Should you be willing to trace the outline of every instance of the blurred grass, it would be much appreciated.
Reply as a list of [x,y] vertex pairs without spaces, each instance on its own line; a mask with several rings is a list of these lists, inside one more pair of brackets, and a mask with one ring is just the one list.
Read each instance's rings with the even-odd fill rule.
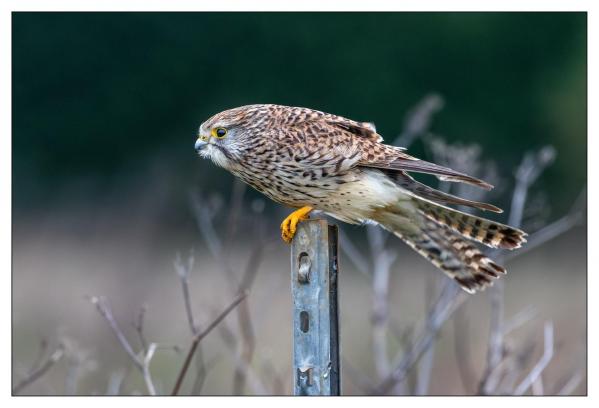
[[[110,373],[126,368],[128,361],[106,323],[83,296],[87,294],[105,295],[109,299],[116,317],[132,343],[138,345],[132,325],[142,303],[147,303],[146,336],[151,341],[187,348],[191,340],[178,279],[172,264],[177,251],[184,253],[191,247],[196,247],[196,266],[191,275],[192,299],[197,318],[204,326],[233,297],[225,277],[200,238],[188,237],[184,244],[174,230],[168,235],[147,233],[153,220],[147,217],[142,225],[122,223],[117,219],[107,223],[103,215],[113,213],[112,207],[97,208],[93,224],[81,229],[80,221],[86,216],[69,211],[70,222],[52,212],[42,223],[23,223],[15,227],[13,291],[13,353],[15,368],[28,365],[35,356],[38,339],[43,337],[56,341],[64,337],[74,340],[97,364],[96,370],[81,377],[78,393],[104,393]],[[506,291],[506,318],[531,305],[540,312],[538,318],[517,331],[508,345],[529,337],[541,344],[543,320],[551,318],[555,322],[557,353],[544,375],[546,390],[584,359],[586,328],[585,267],[586,247],[585,228],[579,228],[507,264]],[[288,247],[278,241],[269,250],[262,264],[248,301],[256,335],[256,349],[253,366],[267,386],[271,385],[270,377],[277,372],[290,393],[291,333]],[[347,258],[340,258],[341,325],[344,356],[368,378],[374,378],[370,343],[371,283],[369,278],[357,272]],[[445,278],[431,265],[393,238],[389,245],[400,253],[389,284],[391,326],[402,330],[421,323],[426,310],[426,283]],[[463,394],[453,351],[453,327],[448,323],[442,330],[436,351],[430,393],[435,394]],[[207,394],[230,394],[234,364],[231,351],[224,345],[219,330],[215,330],[204,342],[204,359],[214,362],[203,391]],[[471,297],[464,307],[470,326],[471,357],[476,374],[482,374],[488,332],[489,304],[488,292]],[[157,352],[151,371],[161,392],[169,392],[184,356],[165,350]],[[40,381],[25,389],[23,393],[63,393],[67,366],[60,363]],[[249,253],[245,235],[241,234],[225,248],[234,270],[240,276]],[[137,372],[132,370],[123,393],[143,392],[144,388]],[[343,377],[345,394],[362,394],[348,375]],[[398,342],[390,335],[391,353],[398,351]],[[274,220],[268,227],[269,234],[279,234]],[[352,236],[364,232],[361,228],[346,227]],[[224,322],[233,328],[237,325],[233,314]],[[136,198],[129,202],[130,213],[137,206]],[[245,230],[248,219],[241,219],[240,229]],[[182,391],[189,393],[191,376]],[[575,392],[586,393],[584,382]],[[533,352],[538,357],[542,350],[537,347]]]

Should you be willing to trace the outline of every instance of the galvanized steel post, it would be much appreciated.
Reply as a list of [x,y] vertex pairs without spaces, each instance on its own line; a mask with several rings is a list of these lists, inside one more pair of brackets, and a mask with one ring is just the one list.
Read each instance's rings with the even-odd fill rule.
[[338,272],[337,252],[338,244],[337,226],[331,226],[324,220],[313,219],[301,222],[292,243],[291,254],[291,282],[293,301],[293,359],[294,395],[340,395],[340,374],[338,312],[338,294],[337,290]]

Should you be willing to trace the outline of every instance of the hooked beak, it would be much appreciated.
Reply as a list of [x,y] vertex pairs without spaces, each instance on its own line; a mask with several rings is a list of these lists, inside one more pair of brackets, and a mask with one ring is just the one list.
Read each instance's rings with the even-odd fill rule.
[[199,152],[208,145],[208,141],[204,141],[199,138],[198,138],[195,143],[195,147],[194,145],[196,151]]

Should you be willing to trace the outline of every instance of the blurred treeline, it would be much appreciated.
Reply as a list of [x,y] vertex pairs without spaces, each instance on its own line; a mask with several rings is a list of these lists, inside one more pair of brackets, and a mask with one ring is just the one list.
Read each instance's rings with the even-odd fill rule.
[[[447,103],[431,129],[441,132],[449,141],[480,143],[487,158],[495,160],[503,171],[514,168],[526,150],[551,143],[559,151],[556,163],[547,173],[540,187],[548,196],[554,217],[566,211],[586,180],[586,13],[13,13],[13,179],[14,207],[16,216],[51,206],[56,200],[78,198],[98,205],[116,185],[152,185],[156,166],[165,177],[175,207],[187,206],[185,192],[192,184],[202,190],[230,192],[228,174],[196,158],[193,147],[197,126],[210,115],[233,106],[254,103],[274,103],[311,107],[360,120],[373,121],[389,143],[399,133],[406,110],[431,91],[441,94]],[[409,151],[427,156],[420,143]],[[185,220],[173,214],[171,226]]]

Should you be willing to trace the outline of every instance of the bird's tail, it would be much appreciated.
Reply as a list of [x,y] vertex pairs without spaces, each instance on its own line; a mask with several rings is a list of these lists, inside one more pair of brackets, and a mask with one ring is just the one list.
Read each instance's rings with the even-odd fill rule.
[[513,249],[519,247],[524,240],[525,235],[522,231],[500,224],[443,207],[439,207],[414,199],[418,211],[409,216],[400,208],[386,207],[384,211],[379,212],[375,220],[383,227],[392,232],[454,280],[467,292],[472,293],[490,287],[495,279],[506,273],[506,270],[481,252],[474,244],[465,238],[473,239],[491,246]]
[[440,205],[421,200],[415,199],[416,204],[419,212],[427,218],[433,221],[439,225],[444,226],[457,233],[465,237],[484,244],[492,248],[515,249],[520,248],[522,244],[526,242],[526,233],[519,229],[503,224],[469,214]]

